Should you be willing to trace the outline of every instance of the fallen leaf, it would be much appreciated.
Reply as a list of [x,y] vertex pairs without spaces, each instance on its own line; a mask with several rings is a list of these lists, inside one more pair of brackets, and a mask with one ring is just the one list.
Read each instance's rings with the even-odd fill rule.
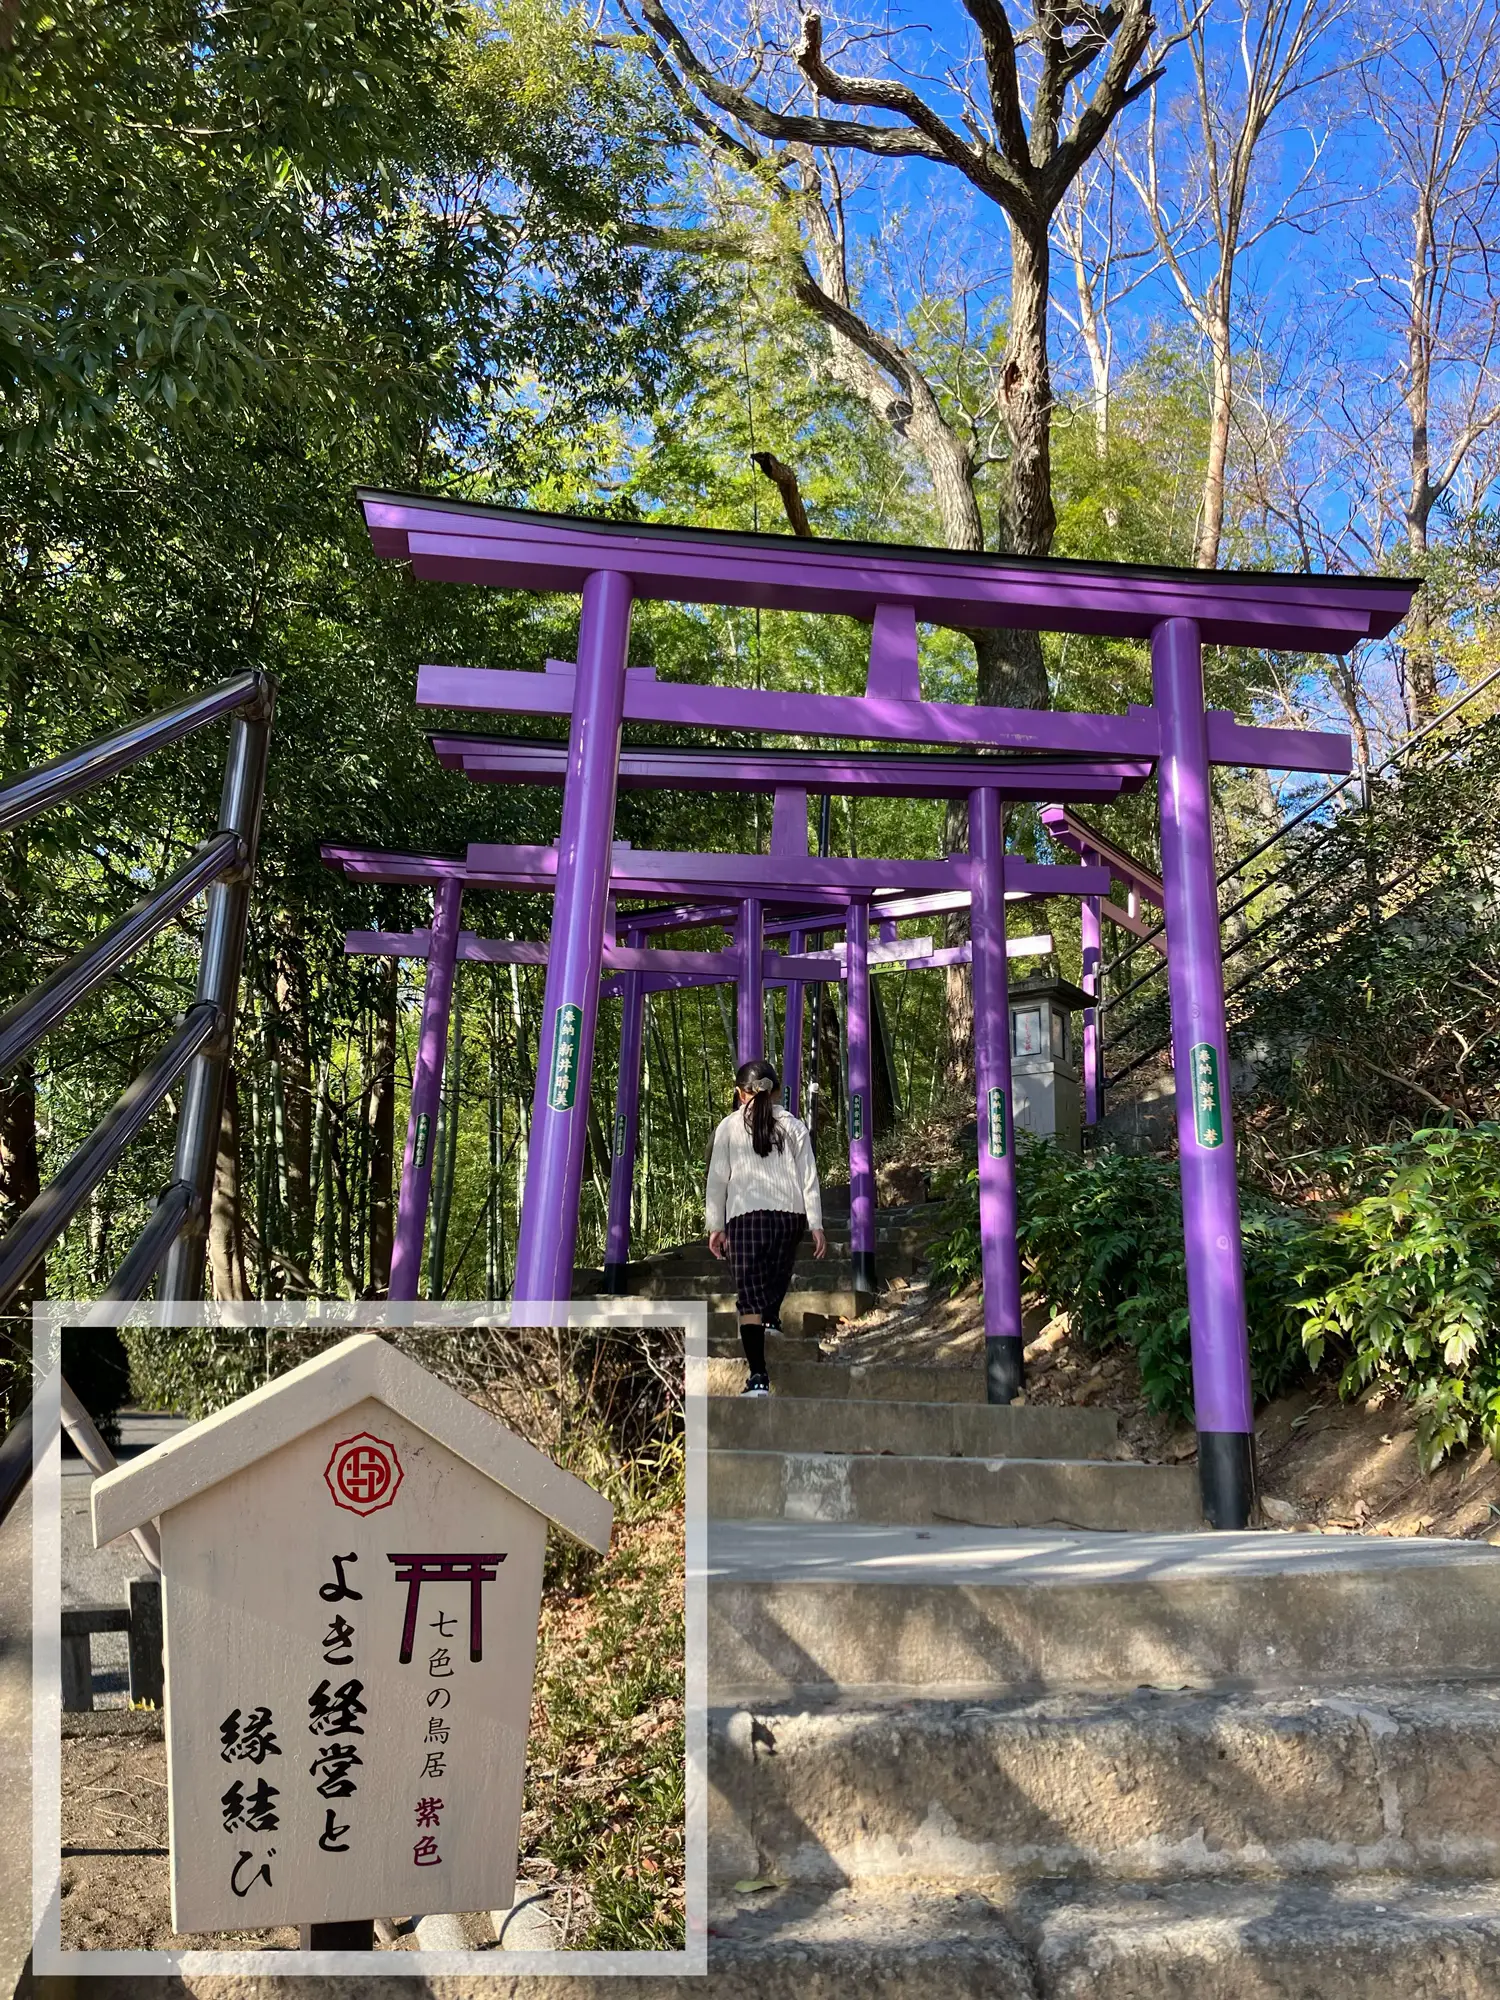
[[736,1882],[731,1886],[736,1894],[750,1894],[773,1890],[782,1886],[775,1878],[747,1878]]

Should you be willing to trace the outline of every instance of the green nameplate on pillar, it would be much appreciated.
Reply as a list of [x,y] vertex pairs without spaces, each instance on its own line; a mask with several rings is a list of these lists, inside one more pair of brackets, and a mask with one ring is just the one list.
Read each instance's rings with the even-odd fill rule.
[[1005,1092],[998,1086],[988,1091],[988,1150],[992,1158],[1003,1159],[1007,1152],[1007,1125]]
[[860,1140],[864,1134],[864,1099],[863,1092],[851,1094],[849,1102],[849,1126],[851,1140]]
[[1193,1046],[1190,1057],[1196,1139],[1201,1148],[1212,1150],[1224,1144],[1225,1130],[1218,1051],[1213,1044],[1205,1042]]
[[626,1149],[627,1121],[625,1113],[621,1111],[617,1113],[614,1131],[614,1156],[618,1158],[623,1157]]
[[413,1153],[413,1166],[417,1169],[424,1167],[427,1161],[429,1140],[430,1122],[428,1114],[421,1114],[418,1118],[416,1128]]
[[581,1008],[575,1003],[565,1003],[557,1008],[548,1097],[549,1107],[557,1112],[573,1108],[576,1096],[581,1018]]

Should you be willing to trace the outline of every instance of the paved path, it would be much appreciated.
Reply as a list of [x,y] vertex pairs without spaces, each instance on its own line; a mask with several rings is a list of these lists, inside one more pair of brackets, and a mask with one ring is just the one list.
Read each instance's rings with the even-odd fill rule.
[[[62,1471],[62,1602],[65,1607],[114,1606],[128,1602],[128,1580],[156,1574],[129,1535],[99,1550],[94,1549],[90,1519],[89,1498],[93,1475],[80,1458],[64,1457]],[[124,1633],[96,1634],[92,1639],[95,1706],[124,1706],[128,1700],[127,1641]],[[183,1419],[130,1413],[120,1418],[120,1441],[116,1451],[122,1462],[136,1456],[184,1427]]]

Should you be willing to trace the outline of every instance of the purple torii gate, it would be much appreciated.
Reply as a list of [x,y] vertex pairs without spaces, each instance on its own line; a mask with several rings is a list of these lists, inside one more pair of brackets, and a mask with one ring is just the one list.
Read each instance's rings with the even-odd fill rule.
[[[1255,1505],[1253,1422],[1210,808],[1211,763],[1345,774],[1352,766],[1348,738],[1247,726],[1204,706],[1201,648],[1206,643],[1332,653],[1389,633],[1406,613],[1417,584],[1399,579],[1189,571],[835,542],[562,516],[366,489],[359,494],[375,548],[423,579],[582,595],[577,666],[538,673],[433,665],[419,670],[418,702],[443,709],[568,716],[569,748],[556,876],[556,920],[544,1004],[555,1060],[539,1077],[516,1297],[544,1302],[566,1293],[563,1243],[571,1241],[582,1158],[572,1093],[553,1086],[592,1051],[622,722],[1102,757],[1145,758],[1157,762],[1195,1403],[1205,1515],[1215,1527],[1245,1526]],[[665,682],[627,664],[631,606],[644,599],[840,614],[870,622],[871,646],[866,695],[851,697]],[[925,701],[920,692],[917,621],[958,627],[1026,628],[1143,639],[1152,647],[1153,702],[1117,715],[998,709]],[[994,858],[985,828],[975,846],[978,877],[987,877]],[[976,878],[976,906],[989,900],[994,885]]]
[[[632,911],[625,921],[625,947],[605,946],[605,968],[624,967],[601,984],[601,996],[623,1000],[604,1275],[606,1292],[623,1292],[629,1255],[634,1170],[637,1156],[645,999],[654,993],[719,984],[744,985],[745,965],[742,951],[640,951],[642,932]],[[808,983],[839,984],[847,980],[847,960],[837,949],[803,953],[794,930],[789,953],[764,951],[761,972],[765,990],[786,989],[790,999]],[[934,950],[930,937],[871,944],[868,970],[925,970],[970,963],[970,945]],[[427,1218],[416,1179],[398,1204],[399,1265],[393,1254],[393,1297],[415,1297],[415,1270]],[[545,967],[549,951],[546,941],[484,938],[463,929],[456,935],[455,962]],[[346,933],[346,955],[427,960],[433,949],[433,928],[412,932],[365,930]],[[1007,959],[1050,954],[1054,939],[1046,933],[1006,939]],[[801,1025],[796,1013],[788,1013],[783,1095],[794,1097],[801,1052],[792,1048],[793,1030]],[[447,1046],[447,1020],[435,1022],[438,1073],[423,1080],[435,1103],[440,1100],[442,1051]],[[820,920],[825,929],[841,928],[848,914],[830,913]],[[654,960],[675,966],[673,970],[640,969]],[[674,911],[672,928],[692,928]],[[434,983],[439,1007],[443,988]]]
[[[1099,802],[1140,788],[1150,774],[1150,761],[947,755],[770,750],[746,752],[673,747],[621,751],[618,782],[625,788],[772,794],[771,857],[808,859],[808,800],[815,794],[967,800],[990,842],[1001,840],[1000,815],[1005,801],[1062,798]],[[976,1064],[981,1130],[980,1235],[994,1269],[986,1286],[987,1384],[992,1399],[1008,1400],[1020,1389],[1019,1321],[1006,1304],[1015,1223],[1003,915],[986,907],[986,920],[997,925],[998,954],[981,943],[975,963]],[[565,784],[568,748],[561,743],[438,735],[431,740],[440,763],[486,783]],[[621,1284],[628,1242],[629,1182],[633,1143],[623,1169],[616,1153],[605,1284]],[[851,1218],[851,1255],[856,1290],[873,1294],[876,1287],[874,1208],[855,1201]],[[626,991],[621,1088],[627,1136],[635,1135],[639,992]],[[749,971],[738,981],[741,1061],[763,1054],[760,990]],[[800,985],[788,993],[787,1103],[800,1106],[802,1014]],[[741,948],[747,969],[756,963],[764,915],[760,899],[749,898],[740,905]],[[869,1070],[869,1023],[863,1007],[850,1007],[850,1070]],[[975,948],[924,956],[926,964],[968,962]],[[850,1084],[850,1106],[857,1119],[867,1099]],[[853,1156],[859,1134],[851,1131],[851,1185],[862,1184]],[[793,919],[792,950],[800,952],[803,931]],[[893,936],[896,918],[888,912],[882,921]],[[565,674],[569,668],[549,661],[547,672]]]
[[[844,928],[852,1274],[856,1291],[875,1293],[875,1189],[869,1023],[870,901],[877,888],[937,890],[938,894],[887,902],[883,923],[914,901],[972,899],[976,1062],[981,1120],[980,1174],[987,1390],[992,1401],[1011,1401],[1022,1383],[1021,1283],[1017,1249],[1004,908],[1007,895],[1090,894],[1109,887],[1104,870],[1033,863],[996,852],[1001,808],[994,792],[984,787],[970,793],[970,813],[990,844],[982,869],[960,854],[938,863],[780,855],[644,853],[614,842],[609,855],[610,898],[643,894],[643,880],[670,894],[704,881],[710,894],[741,885],[739,937],[729,954],[642,948],[634,915],[626,913],[627,945],[601,944],[600,967],[626,976],[628,1008],[622,1026],[623,1134],[616,1118],[616,1166],[635,1157],[643,977],[734,979],[739,989],[739,1060],[761,1053],[765,977],[797,985],[827,979],[839,956],[764,951],[764,907],[826,893],[840,899],[826,926]],[[361,953],[392,953],[421,940],[428,967],[392,1259],[390,1298],[415,1298],[430,1189],[432,1125],[437,1112],[455,967],[460,956],[531,962],[555,963],[554,947],[465,939],[458,927],[463,885],[541,890],[558,880],[561,859],[555,850],[475,844],[464,862],[326,845],[323,859],[353,878],[434,886],[434,921],[427,934],[351,933],[346,945]],[[577,1023],[555,1041],[547,1092],[577,1111],[578,1180],[581,1184],[594,1012],[585,1046]],[[613,1259],[623,1265],[628,1235],[629,1169],[612,1170],[610,1222]],[[645,913],[646,923],[705,919],[700,909]],[[570,1294],[579,1187],[575,1184],[566,1247]],[[523,1237],[535,1192],[529,1172],[521,1219]],[[818,922],[817,912],[799,919],[805,929]],[[956,887],[972,873],[973,890]]]
[[1163,958],[1168,954],[1164,931],[1141,917],[1138,907],[1142,901],[1164,910],[1165,894],[1162,880],[1066,806],[1051,804],[1039,816],[1054,840],[1079,855],[1085,862],[1102,863],[1127,887],[1127,906],[1123,908],[1095,897],[1085,898],[1082,907],[1082,989],[1095,1003],[1084,1012],[1085,1123],[1096,1125],[1103,1115],[1103,1060],[1099,992],[1103,969],[1101,917],[1153,947]]

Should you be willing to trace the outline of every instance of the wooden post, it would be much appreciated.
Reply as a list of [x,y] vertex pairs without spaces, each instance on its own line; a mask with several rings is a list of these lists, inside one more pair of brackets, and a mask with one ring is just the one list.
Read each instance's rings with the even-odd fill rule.
[[161,1585],[159,1578],[143,1579],[130,1579],[128,1590],[130,1620],[128,1636],[129,1696],[132,1705],[149,1705],[158,1708],[164,1706],[164,1676]]

